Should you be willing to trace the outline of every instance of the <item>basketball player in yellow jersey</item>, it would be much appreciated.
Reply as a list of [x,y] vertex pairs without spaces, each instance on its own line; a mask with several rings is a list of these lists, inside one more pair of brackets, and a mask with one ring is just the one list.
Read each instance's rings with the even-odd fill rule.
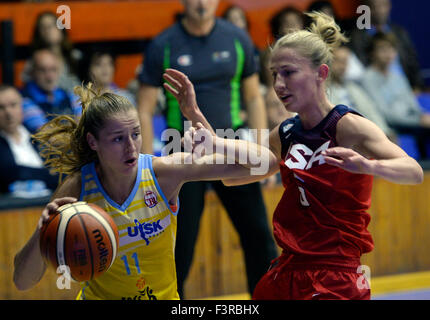
[[[29,289],[39,282],[46,269],[39,247],[40,227],[59,206],[79,199],[97,204],[109,213],[118,226],[120,239],[118,254],[111,268],[101,276],[83,284],[78,299],[179,299],[176,286],[176,274],[174,254],[178,202],[177,197],[182,184],[188,181],[246,177],[251,174],[250,157],[257,152],[266,151],[270,167],[277,166],[276,158],[268,149],[243,141],[221,139],[213,136],[209,139],[214,147],[224,145],[224,154],[233,156],[235,164],[206,164],[210,158],[214,159],[216,155],[205,155],[196,162],[189,164],[184,159],[193,155],[185,153],[175,153],[167,157],[156,157],[140,154],[141,142],[141,129],[136,109],[126,98],[110,93],[99,94],[90,87],[78,87],[74,90],[81,98],[83,112],[79,121],[67,116],[57,117],[42,128],[34,137],[42,144],[42,154],[53,171],[69,175],[55,192],[50,203],[44,209],[35,232],[15,258],[14,282],[18,289]],[[240,146],[248,149],[246,165],[238,164]],[[196,131],[193,127],[187,134],[190,139]],[[206,130],[198,123],[198,132]]]

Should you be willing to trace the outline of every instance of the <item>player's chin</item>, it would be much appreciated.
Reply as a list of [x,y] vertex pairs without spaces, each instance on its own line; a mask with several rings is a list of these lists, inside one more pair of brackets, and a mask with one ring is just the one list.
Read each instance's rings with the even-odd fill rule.
[[286,101],[282,101],[283,104],[286,111],[296,113],[300,110],[300,106],[297,104],[295,100],[291,99],[290,99]]

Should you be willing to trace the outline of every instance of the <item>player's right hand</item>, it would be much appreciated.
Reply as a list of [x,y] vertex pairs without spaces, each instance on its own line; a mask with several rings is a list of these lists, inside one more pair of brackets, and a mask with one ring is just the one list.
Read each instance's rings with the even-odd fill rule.
[[185,118],[190,119],[192,116],[192,114],[198,112],[199,108],[197,104],[195,91],[193,85],[186,75],[178,70],[172,69],[166,69],[163,77],[167,82],[164,83],[164,88],[174,96],[177,100],[179,104],[180,109]]
[[38,222],[38,229],[42,228],[43,224],[49,219],[49,216],[56,213],[59,207],[61,207],[61,206],[69,203],[73,203],[77,201],[77,199],[73,197],[62,197],[64,198],[59,198],[55,199],[47,204],[43,210],[40,218]]

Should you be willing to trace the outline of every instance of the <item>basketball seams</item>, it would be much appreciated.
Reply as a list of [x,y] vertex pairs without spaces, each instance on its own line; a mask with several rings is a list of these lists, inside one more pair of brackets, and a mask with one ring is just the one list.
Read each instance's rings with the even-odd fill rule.
[[101,217],[101,214],[97,212],[92,206],[90,211],[89,209],[88,212],[84,212],[90,215],[99,221],[106,231],[110,239],[110,241],[112,245],[112,249],[113,253],[112,256],[112,260],[109,267],[112,265],[116,257],[117,251],[117,243],[116,238],[111,226],[108,221],[106,221],[104,217]]
[[[45,222],[41,231],[40,237],[40,241],[44,242],[48,241],[47,236],[48,238],[49,234],[48,228],[52,221],[56,220],[56,216],[52,215],[53,217],[46,222]],[[48,245],[42,245],[41,242],[39,246],[43,256],[47,258],[47,263],[50,259],[50,246]],[[58,229],[62,218],[61,214],[57,214],[58,218],[56,234],[58,234]],[[58,267],[58,258],[56,254],[55,255],[55,261]]]
[[[84,230],[84,231],[88,246],[90,261],[91,259],[91,275],[90,279],[92,279],[94,276],[94,261],[92,249],[91,242],[90,238],[88,234],[86,225],[81,216],[82,213],[78,212],[78,217],[81,224]],[[75,206],[75,210],[77,211],[77,209]]]
[[[58,238],[59,229],[60,225],[62,222],[62,218],[63,218],[61,214],[59,213],[58,212],[59,217],[59,221],[58,221],[56,233],[56,234]],[[58,252],[57,252],[56,256],[55,254],[57,266],[59,266]],[[58,246],[57,248],[56,252],[58,250]]]
[[65,234],[66,235],[65,231],[70,220],[72,216],[76,214],[75,212],[71,212],[67,210],[71,206],[67,206],[60,211],[59,212],[62,217],[58,225],[57,234],[57,246],[56,250],[57,254],[57,259],[58,265],[66,265],[65,259],[64,252]]

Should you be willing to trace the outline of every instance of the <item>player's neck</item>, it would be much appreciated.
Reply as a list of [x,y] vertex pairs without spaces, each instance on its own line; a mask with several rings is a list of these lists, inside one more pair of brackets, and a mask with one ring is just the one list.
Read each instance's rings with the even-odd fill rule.
[[133,175],[121,176],[112,172],[108,173],[106,169],[104,169],[99,165],[96,170],[100,181],[104,189],[112,200],[114,200],[117,204],[122,205],[126,201],[134,187],[136,180],[137,172]]
[[187,32],[194,36],[205,36],[209,34],[212,30],[215,24],[216,19],[217,18],[213,17],[209,19],[201,20],[196,20],[185,16],[182,20],[182,25],[183,25]]
[[306,130],[310,130],[319,124],[335,106],[335,105],[330,102],[325,96],[317,106],[319,107],[313,107],[303,111],[299,113],[299,116],[303,126]]

